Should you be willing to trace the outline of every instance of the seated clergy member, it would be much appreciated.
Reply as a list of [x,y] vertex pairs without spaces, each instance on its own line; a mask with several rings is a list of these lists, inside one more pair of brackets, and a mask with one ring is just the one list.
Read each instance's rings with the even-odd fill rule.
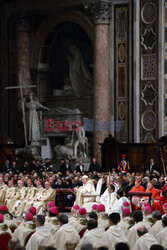
[[22,184],[24,184],[22,180],[18,180],[18,185],[15,196],[15,202],[13,207],[12,212],[15,216],[21,216],[21,215],[23,211],[23,209],[24,203],[23,203],[25,195],[26,195],[26,187],[24,187],[24,185]]
[[120,242],[122,242],[127,243],[128,241],[128,240],[122,228],[117,225],[120,221],[120,214],[118,213],[111,213],[109,216],[109,223],[110,227],[109,228],[105,233],[106,237],[107,235],[107,240],[109,243],[109,250],[111,250],[115,249],[115,245]]
[[12,233],[8,226],[4,223],[4,218],[2,214],[0,214],[0,235],[5,233],[9,233],[12,237]]
[[123,208],[122,211],[122,218],[120,222],[120,225],[128,230],[132,227],[135,223],[134,219],[130,217],[130,212],[129,208]]
[[83,204],[85,203],[94,202],[95,198],[93,197],[88,197],[82,198],[82,195],[90,194],[95,193],[95,189],[93,183],[86,174],[82,178],[82,180],[83,186],[82,186],[77,189],[76,190],[76,199],[75,204],[79,205],[80,206],[82,205],[82,201],[83,199]]
[[77,215],[77,219],[69,222],[69,224],[73,227],[74,227],[78,234],[79,233],[80,233],[81,230],[86,229],[87,225],[86,213],[87,213],[85,208],[80,208],[78,211]]
[[12,211],[14,204],[15,200],[14,195],[15,197],[15,191],[16,191],[14,186],[14,182],[15,181],[11,180],[9,181],[8,182],[8,186],[6,192],[5,203],[8,208],[9,211]]
[[129,229],[128,238],[128,243],[131,249],[133,249],[135,243],[138,238],[139,238],[137,232],[137,228],[141,226],[145,226],[143,220],[143,213],[141,211],[137,210],[135,210],[132,215],[135,222],[135,225],[133,226]]
[[[134,185],[130,191],[131,192],[145,192],[145,190],[143,186],[142,186],[140,181],[138,180],[135,181],[135,187]],[[136,196],[133,196],[132,199],[132,203],[133,209],[137,209],[136,210],[138,209],[140,205],[139,206],[140,202],[140,198]]]
[[162,216],[161,212],[157,210],[158,211],[154,211],[152,217],[153,215],[154,225],[149,229],[149,233],[153,235],[155,238],[157,234],[163,229],[162,222]]
[[106,190],[103,195],[100,198],[100,202],[105,205],[106,211],[108,213],[110,213],[112,207],[117,201],[117,199],[115,191],[115,186],[111,184],[108,188],[106,193]]
[[51,201],[50,200],[47,204],[46,209],[46,213],[47,215],[45,217],[45,222],[48,222],[49,216],[49,212],[50,208],[55,207],[55,202]]
[[0,205],[1,205],[5,204],[5,200],[6,194],[7,186],[4,182],[3,179],[4,178],[0,176]]
[[36,227],[36,231],[31,237],[28,242],[26,246],[26,250],[35,250],[44,249],[49,246],[56,247],[54,238],[53,237],[50,231],[51,230],[46,229],[44,226],[45,221],[45,217],[42,215],[37,215],[36,222],[35,220]]
[[143,221],[145,225],[148,224],[149,224],[150,229],[152,227],[154,223],[153,216],[153,211],[151,207],[149,206],[145,206],[143,210],[145,211],[143,211],[144,213],[144,217]]
[[55,236],[55,234],[60,227],[59,222],[58,224],[58,219],[57,217],[58,211],[56,207],[51,207],[48,214],[48,219],[46,223],[45,221],[45,228],[49,229],[53,236],[54,234]]
[[99,247],[109,247],[109,242],[108,244],[107,237],[103,229],[97,227],[98,225],[97,220],[92,219],[87,222],[87,227],[88,231],[87,232],[80,241],[76,249],[76,250],[80,250],[81,245],[85,242],[90,243],[93,245],[93,249],[97,249]]
[[70,225],[68,223],[68,218],[65,214],[61,214],[58,218],[59,224],[60,224],[60,228],[56,233],[55,237],[54,237],[56,249],[59,250],[66,250],[67,245],[69,245],[70,249],[75,249],[80,240],[80,238],[78,234],[74,228]]
[[166,238],[167,234],[167,216],[164,216],[162,219],[162,223],[163,229],[156,235],[157,241],[158,239],[159,244],[165,248],[167,247],[167,236]]
[[37,208],[38,213],[40,209],[40,213],[43,212],[44,208],[45,210],[45,203],[47,203],[49,201],[53,200],[55,197],[55,190],[51,188],[50,184],[47,180],[45,183],[45,189],[43,189],[42,194],[41,192],[39,196],[36,196],[36,200],[34,201],[33,206]]
[[69,223],[73,221],[77,221],[76,220],[78,216],[77,214],[79,209],[81,208],[77,205],[74,205],[71,209],[71,215],[72,215],[69,219]]
[[36,227],[34,223],[33,222],[33,215],[29,212],[28,211],[25,215],[24,222],[14,231],[13,236],[19,239],[20,239],[20,243],[23,247],[25,243],[25,241],[28,235],[32,232],[34,232]]
[[153,245],[158,244],[158,243],[154,236],[148,233],[148,230],[143,226],[137,228],[137,233],[139,238],[137,240],[133,248],[133,250],[150,250],[150,247]]
[[9,228],[13,227],[17,227],[17,223],[15,219],[13,219],[13,215],[11,213],[10,214],[6,205],[2,205],[1,207],[0,205],[0,215],[1,213],[4,217],[4,223],[7,224],[7,225]]
[[109,226],[108,215],[105,211],[105,206],[103,204],[99,204],[97,208],[98,222],[98,227],[103,228],[101,229],[106,230]]

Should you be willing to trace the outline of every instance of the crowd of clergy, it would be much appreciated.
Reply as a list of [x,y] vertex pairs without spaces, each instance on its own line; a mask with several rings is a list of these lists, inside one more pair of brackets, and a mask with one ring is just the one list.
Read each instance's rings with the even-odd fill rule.
[[[70,168],[69,162],[66,162],[66,169],[64,163],[57,172],[51,173],[43,171],[39,172],[34,170],[17,172],[6,166],[0,176],[0,249],[2,249],[1,235],[8,234],[9,236],[8,249],[15,250],[21,249],[32,250],[74,250],[72,249],[81,250],[116,250],[160,250],[167,249],[167,177],[153,168],[153,163],[147,172],[134,173],[131,171],[118,171],[114,169],[109,173],[100,172],[95,159],[90,167],[90,172],[85,172],[81,162],[73,172]],[[61,189],[69,189],[74,191],[64,196],[64,204],[71,208],[71,214],[61,213],[57,205],[59,201],[56,198],[56,192]],[[145,192],[145,196],[139,197],[136,192]],[[151,201],[148,199],[147,192],[152,194]],[[129,192],[134,192],[130,201]],[[51,166],[49,162],[47,166]]]

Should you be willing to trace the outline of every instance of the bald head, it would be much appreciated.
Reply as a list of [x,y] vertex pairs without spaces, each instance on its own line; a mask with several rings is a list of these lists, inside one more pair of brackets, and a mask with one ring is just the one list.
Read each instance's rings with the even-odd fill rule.
[[140,237],[148,232],[148,231],[145,226],[142,226],[137,228],[137,233],[139,237]]

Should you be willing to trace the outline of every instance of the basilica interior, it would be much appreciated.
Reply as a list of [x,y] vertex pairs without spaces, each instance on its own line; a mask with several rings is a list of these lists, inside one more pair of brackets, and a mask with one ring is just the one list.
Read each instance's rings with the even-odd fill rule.
[[[0,47],[1,55],[0,80],[1,84],[0,93],[0,111],[1,115],[0,126],[0,150],[11,158],[16,149],[30,152],[43,158],[60,159],[63,151],[70,158],[83,158],[86,164],[94,154],[99,163],[119,161],[121,153],[127,153],[129,160],[136,162],[132,164],[141,165],[140,159],[147,162],[150,157],[160,158],[160,150],[166,152],[165,147],[161,150],[158,143],[160,138],[166,135],[167,129],[167,1],[162,0],[49,0],[0,0],[1,19],[0,25]],[[82,128],[85,137],[83,145],[78,146],[77,137],[75,126],[78,121]],[[116,140],[119,152],[115,158],[115,148],[111,145],[111,151],[105,143],[113,144]],[[68,145],[75,144],[74,149]]]

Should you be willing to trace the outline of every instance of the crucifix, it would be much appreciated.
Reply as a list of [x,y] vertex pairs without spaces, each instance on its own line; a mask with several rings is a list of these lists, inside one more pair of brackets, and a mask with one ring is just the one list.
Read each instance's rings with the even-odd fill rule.
[[27,148],[28,143],[27,140],[27,130],[26,126],[25,111],[24,103],[23,94],[23,89],[26,88],[35,88],[38,86],[34,85],[30,85],[24,86],[22,85],[21,74],[19,74],[19,82],[20,86],[16,86],[6,87],[5,89],[7,90],[20,89],[21,100],[22,106],[23,119],[24,129],[25,143]]

